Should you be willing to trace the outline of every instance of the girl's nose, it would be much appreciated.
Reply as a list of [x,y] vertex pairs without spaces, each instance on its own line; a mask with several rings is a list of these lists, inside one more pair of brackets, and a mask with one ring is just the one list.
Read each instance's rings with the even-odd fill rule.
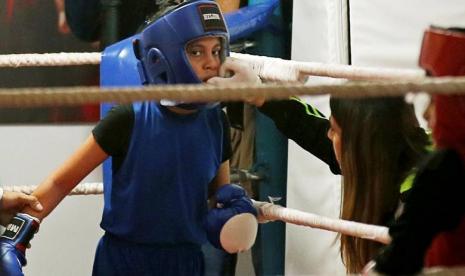
[[204,68],[207,70],[218,70],[218,69],[220,65],[220,61],[219,57],[210,53],[210,54],[207,55],[206,58],[204,65]]

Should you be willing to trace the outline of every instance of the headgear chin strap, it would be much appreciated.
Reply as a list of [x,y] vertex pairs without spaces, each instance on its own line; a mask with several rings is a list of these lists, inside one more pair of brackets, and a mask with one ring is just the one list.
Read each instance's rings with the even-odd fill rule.
[[[220,37],[222,48],[221,56],[222,60],[229,55],[229,35],[221,12],[218,6],[214,1],[201,0],[199,1],[191,1],[182,3],[146,27],[140,34],[139,39],[136,39],[134,46],[135,53],[139,60],[138,69],[143,84],[183,84],[202,83],[193,70],[186,53],[186,45],[190,42],[203,37],[210,36]],[[166,100],[162,100],[160,104],[170,106],[177,106],[189,109],[196,109],[212,105],[200,104],[191,104]]]
[[[444,29],[432,27],[426,31],[424,35],[419,63],[421,67],[427,71],[431,75],[436,77],[443,76],[465,76],[465,29]],[[434,97],[436,122],[433,128],[433,135],[436,143],[439,148],[448,148],[453,149],[459,153],[465,163],[465,95],[437,95]]]

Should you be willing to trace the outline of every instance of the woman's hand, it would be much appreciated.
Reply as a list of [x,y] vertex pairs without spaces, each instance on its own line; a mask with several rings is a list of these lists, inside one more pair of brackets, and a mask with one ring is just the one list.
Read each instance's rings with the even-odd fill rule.
[[[231,86],[237,83],[260,84],[261,80],[258,75],[254,72],[249,63],[239,59],[231,57],[227,57],[221,66],[219,70],[219,77],[214,77],[209,79],[207,83],[216,85],[221,86]],[[254,96],[243,100],[247,103],[257,106],[262,106],[266,99],[262,96]]]

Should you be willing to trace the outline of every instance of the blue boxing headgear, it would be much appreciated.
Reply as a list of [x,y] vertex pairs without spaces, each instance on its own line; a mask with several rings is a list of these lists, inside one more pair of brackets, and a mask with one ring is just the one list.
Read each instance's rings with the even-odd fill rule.
[[[222,60],[229,55],[229,35],[224,20],[223,16],[218,6],[215,2],[206,0],[184,2],[165,14],[143,29],[138,39],[134,45],[135,54],[139,60],[138,67],[139,73],[143,84],[184,84],[201,83],[190,63],[186,53],[186,45],[190,42],[203,37],[210,36],[220,37],[222,45],[222,51],[221,56]],[[164,105],[178,105],[179,103],[161,101]]]

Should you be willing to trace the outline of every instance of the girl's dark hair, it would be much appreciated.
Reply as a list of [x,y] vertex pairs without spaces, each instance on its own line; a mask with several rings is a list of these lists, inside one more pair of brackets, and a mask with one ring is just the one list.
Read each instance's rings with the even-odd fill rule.
[[[401,98],[378,98],[374,99],[331,99],[330,104],[332,116],[341,129],[341,167],[343,178],[341,218],[371,224],[386,225],[388,219],[392,218],[397,207],[400,193],[400,184],[419,160],[426,152],[426,148],[429,142],[427,135],[419,127],[412,105],[408,104]],[[341,255],[348,273],[359,273],[367,262],[371,260],[381,245],[368,240],[341,235]]]

